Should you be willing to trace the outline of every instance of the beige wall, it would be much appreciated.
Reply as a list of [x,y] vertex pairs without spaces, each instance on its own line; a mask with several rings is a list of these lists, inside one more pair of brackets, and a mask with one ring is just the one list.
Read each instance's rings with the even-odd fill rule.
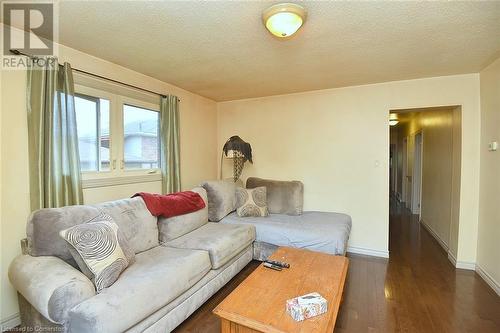
[[2,231],[1,246],[1,316],[2,322],[18,313],[16,295],[7,278],[7,271],[10,261],[20,252],[19,245],[19,240],[25,236],[25,230],[26,220],[29,214],[28,164],[27,149],[27,132],[25,102],[25,76],[23,72],[11,71],[3,71],[2,76],[1,95],[2,111],[1,150],[2,148],[1,170],[2,186],[0,190],[2,194],[1,227]]
[[[20,253],[19,240],[25,236],[25,226],[29,211],[27,140],[27,130],[25,100],[25,71],[3,71],[1,79],[1,98],[2,110],[1,133],[1,206],[1,237],[1,323],[18,313],[16,294],[7,279],[7,268],[12,259]],[[188,189],[205,179],[214,179],[217,175],[217,139],[216,135],[217,125],[217,107],[215,102],[171,85],[69,48],[61,47],[59,57],[61,62],[68,61],[75,68],[83,69],[88,71],[153,90],[178,95],[182,101],[180,105],[182,184],[184,189]],[[125,185],[83,190],[85,201],[91,203],[126,197],[137,191],[159,191],[161,187],[159,182]]]
[[[460,106],[453,109],[452,122],[453,120],[452,129],[452,149],[453,153],[452,160],[452,178],[451,180],[452,184],[451,191],[451,217],[450,215],[451,222],[449,244],[449,253],[454,256],[453,260],[457,260],[458,252],[459,233],[460,229],[461,194],[462,164],[463,166],[462,159],[462,110]],[[462,239],[467,236],[462,233]],[[471,240],[472,243],[475,240]]]
[[[421,207],[421,221],[434,235],[445,249],[450,251],[455,258],[457,254],[458,224],[458,214],[457,210],[460,206],[460,149],[461,145],[460,134],[461,125],[460,118],[461,111],[459,107],[445,107],[443,108],[434,108],[402,113],[400,117],[405,120],[400,123],[397,134],[398,146],[402,147],[404,138],[408,139],[408,156],[407,173],[411,176],[416,166],[414,161],[415,137],[418,133],[422,133],[423,139],[422,160]],[[408,196],[411,202],[412,193],[409,187]],[[408,185],[413,187],[414,178]],[[400,149],[399,153],[401,160],[403,153]],[[407,206],[411,206],[408,201]]]
[[[463,139],[462,154],[468,158],[462,160],[460,221],[458,259],[465,262],[475,262],[476,250],[478,204],[480,115],[479,106],[479,74],[462,75],[393,82],[235,101],[218,103],[218,143],[220,148],[229,136],[236,134],[252,144],[255,164],[246,166],[242,177],[255,176],[279,179],[298,179],[305,183],[305,209],[314,209],[343,212],[352,215],[353,227],[349,244],[353,251],[366,249],[379,255],[388,252],[388,185],[389,110],[437,106],[462,105],[463,125],[461,133]],[[225,161],[224,176],[230,175],[230,165]]]
[[500,141],[500,58],[483,70],[480,74],[481,100],[481,170],[480,193],[479,223],[477,264],[481,270],[487,274],[487,278],[494,281],[496,285],[496,290],[500,295],[500,252],[499,248],[500,232],[500,151],[492,152],[488,151],[488,143],[492,141]]

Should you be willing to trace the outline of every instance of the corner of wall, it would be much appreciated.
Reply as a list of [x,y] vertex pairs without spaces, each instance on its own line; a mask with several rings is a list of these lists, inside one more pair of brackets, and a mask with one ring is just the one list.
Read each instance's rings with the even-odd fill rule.
[[500,195],[500,189],[497,185],[500,181],[498,170],[500,166],[500,151],[488,151],[488,142],[500,140],[500,97],[498,93],[500,85],[500,57],[493,61],[479,73],[480,85],[480,116],[481,120],[480,143],[479,149],[480,153],[480,180],[478,184],[479,189],[478,194],[479,198],[477,242],[477,272],[500,296],[500,262],[498,258],[498,240],[500,236],[500,226],[497,222],[500,211],[496,198]]

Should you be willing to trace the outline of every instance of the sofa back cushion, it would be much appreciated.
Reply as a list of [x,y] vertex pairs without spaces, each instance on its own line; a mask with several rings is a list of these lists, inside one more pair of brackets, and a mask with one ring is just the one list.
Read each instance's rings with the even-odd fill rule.
[[236,185],[234,182],[221,180],[217,180],[213,181],[205,181],[200,185],[207,191],[208,203],[208,219],[212,222],[217,222],[236,209]]
[[136,254],[150,249],[159,245],[158,236],[158,227],[157,225],[158,219],[150,213],[141,197],[135,197],[121,200],[112,201],[96,205],[98,209],[110,215],[117,224]]
[[194,212],[168,218],[162,217],[158,217],[159,239],[162,243],[175,239],[196,229],[202,226],[208,222],[208,202],[207,193],[205,189],[201,187],[196,187],[191,191],[198,193],[202,198],[205,203],[205,207],[204,208]]
[[29,250],[29,254],[33,256],[56,256],[75,266],[76,266],[65,240],[58,235],[60,231],[82,223],[87,223],[104,212],[112,217],[136,254],[159,245],[157,219],[149,213],[141,197],[136,198],[126,199],[90,206],[85,205],[43,209],[33,212],[29,219],[27,226],[27,234]]
[[267,204],[269,213],[293,215],[301,215],[303,211],[303,194],[304,190],[303,183],[299,181],[281,181],[264,179],[253,177],[247,179],[246,188],[254,188],[264,186],[267,190]]
[[64,239],[59,236],[59,232],[70,227],[89,221],[100,214],[99,210],[95,207],[87,206],[68,206],[60,208],[48,208],[38,210],[32,213],[28,221],[27,227],[28,249],[28,253],[33,256],[56,256],[76,267],[76,264],[71,255],[68,245]]

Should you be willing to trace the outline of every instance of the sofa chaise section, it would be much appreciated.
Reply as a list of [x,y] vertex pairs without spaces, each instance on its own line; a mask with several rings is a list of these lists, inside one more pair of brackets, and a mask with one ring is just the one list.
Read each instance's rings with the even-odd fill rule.
[[256,229],[256,240],[254,244],[254,259],[264,261],[280,246],[285,246],[305,249],[337,255],[345,255],[352,224],[350,216],[342,213],[311,211],[303,211],[303,202],[304,184],[299,181],[280,181],[249,177],[246,184],[247,188],[266,187],[269,216],[261,217],[240,217],[234,212],[225,217],[219,223],[234,225],[253,225]]
[[256,226],[256,241],[254,245],[255,259],[264,260],[279,246],[285,246],[305,249],[337,255],[345,255],[351,228],[351,219],[349,215],[338,213],[309,211],[305,211],[300,215],[293,216],[281,214],[271,214],[266,217],[238,217],[236,213],[230,214],[219,223],[228,224],[243,224]]

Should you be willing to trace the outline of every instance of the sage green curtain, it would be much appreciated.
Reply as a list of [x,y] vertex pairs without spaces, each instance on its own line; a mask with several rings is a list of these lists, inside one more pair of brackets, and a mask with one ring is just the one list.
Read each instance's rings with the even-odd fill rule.
[[30,201],[32,210],[43,208],[58,207],[83,203],[83,197],[81,185],[80,167],[74,98],[74,86],[71,66],[67,63],[59,65],[56,58],[51,58],[31,64],[27,72],[27,97],[30,182]]
[[162,96],[160,103],[160,125],[161,147],[161,155],[160,159],[161,163],[162,179],[162,191],[165,194],[181,191],[180,168],[180,154],[179,113],[179,101],[177,97],[172,95],[167,96]]

